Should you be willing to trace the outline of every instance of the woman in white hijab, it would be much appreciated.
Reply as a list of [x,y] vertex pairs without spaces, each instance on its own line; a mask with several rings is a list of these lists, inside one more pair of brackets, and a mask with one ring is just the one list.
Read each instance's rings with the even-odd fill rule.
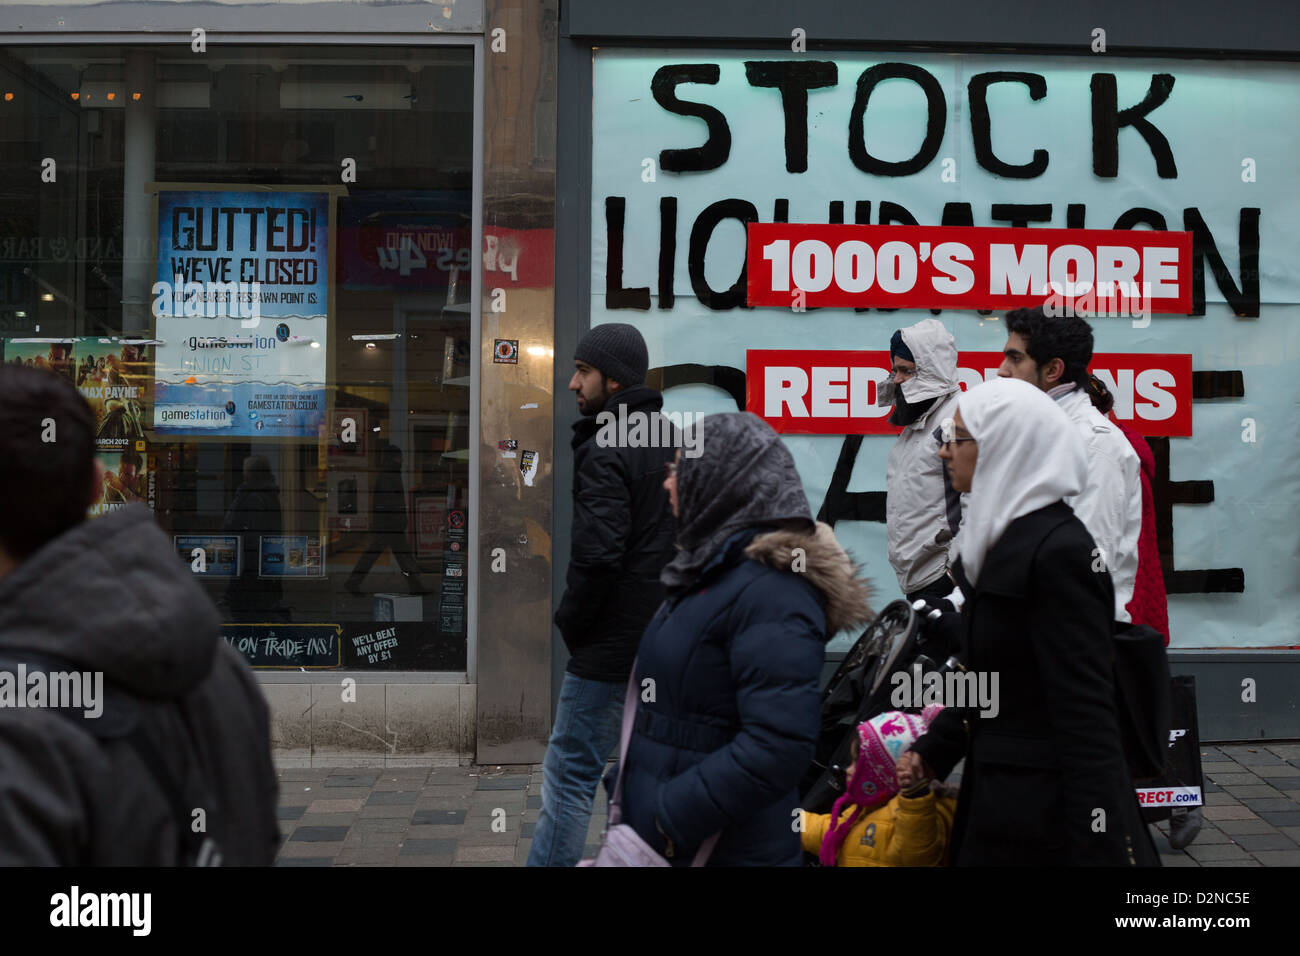
[[961,658],[970,671],[984,676],[997,697],[992,706],[960,712],[953,702],[902,760],[926,775],[945,776],[962,757],[967,758],[949,857],[958,865],[1159,865],[1159,857],[1141,816],[1121,745],[1112,684],[1112,583],[1089,532],[1062,499],[1082,489],[1088,467],[1081,441],[1056,403],[1033,385],[1013,379],[997,379],[966,391],[951,422],[945,423],[940,451],[955,489],[970,492],[953,574],[964,593]]

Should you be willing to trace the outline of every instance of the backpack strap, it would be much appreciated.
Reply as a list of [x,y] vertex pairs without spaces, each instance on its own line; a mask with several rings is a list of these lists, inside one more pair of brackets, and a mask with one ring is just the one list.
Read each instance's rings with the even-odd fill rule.
[[[220,866],[221,856],[217,843],[204,833],[196,833],[190,824],[191,815],[183,788],[169,768],[167,762],[141,722],[136,697],[119,685],[104,681],[102,707],[98,717],[90,717],[77,707],[47,708],[99,741],[120,740],[133,750],[162,792],[178,834],[176,866]],[[22,664],[28,673],[50,673],[55,671],[86,673],[85,667],[49,653],[11,650],[0,656],[0,669],[14,671]]]

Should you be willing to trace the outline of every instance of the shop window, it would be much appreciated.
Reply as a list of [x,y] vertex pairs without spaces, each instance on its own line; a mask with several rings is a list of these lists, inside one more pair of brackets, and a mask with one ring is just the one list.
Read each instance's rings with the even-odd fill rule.
[[140,500],[151,509],[224,617],[226,639],[258,667],[465,670],[471,370],[473,52],[469,47],[361,48],[266,46],[212,49],[198,62],[188,47],[11,47],[0,52],[0,323],[4,361],[43,365],[75,382],[97,413],[99,451],[110,477],[96,514]]

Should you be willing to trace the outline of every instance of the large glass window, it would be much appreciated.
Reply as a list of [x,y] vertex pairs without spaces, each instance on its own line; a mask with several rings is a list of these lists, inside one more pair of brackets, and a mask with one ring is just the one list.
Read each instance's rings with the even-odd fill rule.
[[460,670],[466,667],[467,512],[471,361],[473,68],[471,48],[211,47],[201,56],[186,47],[13,47],[0,52],[0,322],[5,360],[47,366],[75,381],[97,414],[99,452],[109,477],[96,513],[139,499],[149,506],[226,618],[226,638],[256,666]]

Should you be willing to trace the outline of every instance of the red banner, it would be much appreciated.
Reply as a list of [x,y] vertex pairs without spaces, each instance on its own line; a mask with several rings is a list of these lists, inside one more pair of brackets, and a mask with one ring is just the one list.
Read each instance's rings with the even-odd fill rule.
[[750,223],[747,228],[747,302],[748,306],[1006,309],[1039,306],[1054,295],[1064,314],[1133,317],[1155,314],[1189,314],[1192,309],[1192,241],[1191,232],[963,227]]
[[[747,355],[747,410],[763,418],[780,434],[897,434],[901,429],[887,422],[892,407],[876,407],[877,387],[890,373],[890,358],[888,350],[748,350]],[[1188,354],[1096,353],[1090,368],[1110,389],[1115,399],[1114,416],[1146,436],[1188,437],[1192,435],[1192,356]],[[958,354],[958,375],[963,390],[995,377],[1003,358],[1000,352],[968,351]]]

